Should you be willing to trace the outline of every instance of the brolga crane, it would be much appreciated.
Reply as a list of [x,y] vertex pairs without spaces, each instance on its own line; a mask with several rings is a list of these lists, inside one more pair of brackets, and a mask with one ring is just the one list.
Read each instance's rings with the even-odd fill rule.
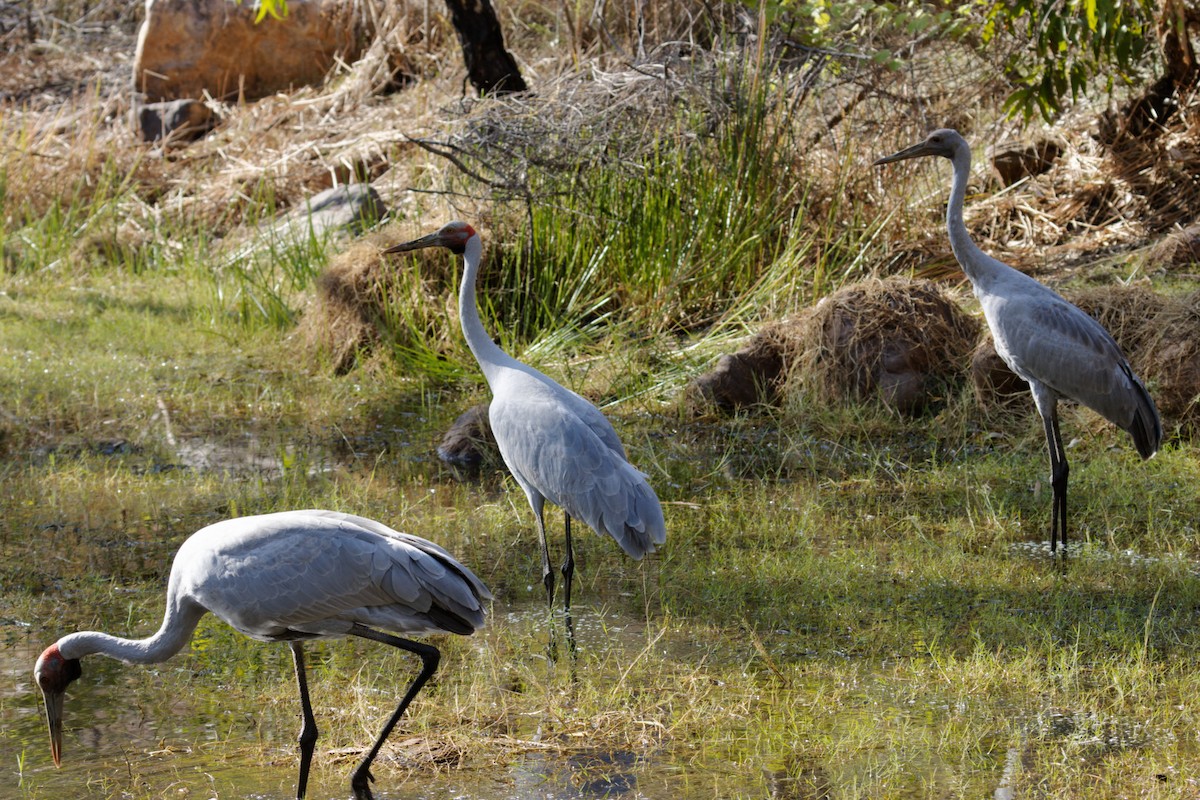
[[972,240],[963,220],[963,207],[970,170],[971,150],[965,139],[954,129],[932,131],[924,141],[874,162],[876,166],[923,156],[942,156],[953,164],[952,188],[947,208],[947,225],[952,251],[971,284],[992,334],[995,350],[1011,370],[1029,384],[1036,407],[1042,419],[1049,450],[1052,493],[1051,552],[1059,539],[1066,547],[1068,464],[1059,429],[1057,402],[1060,398],[1082,403],[1130,434],[1142,459],[1151,458],[1159,449],[1164,433],[1156,405],[1110,334],[1096,320],[1036,280],[984,253]]
[[168,660],[186,645],[203,615],[209,611],[249,638],[269,642],[287,642],[292,651],[301,703],[300,766],[296,797],[303,799],[318,733],[309,698],[302,643],[306,640],[350,635],[388,644],[420,656],[423,666],[351,778],[355,798],[370,799],[371,763],[412,700],[435,671],[441,656],[436,647],[383,632],[390,631],[407,635],[446,633],[469,635],[485,623],[484,603],[492,597],[482,582],[444,549],[422,538],[398,532],[374,520],[333,511],[301,510],[230,519],[212,524],[191,535],[177,551],[169,578],[164,619],[158,633],[137,641],[90,630],[67,635],[48,647],[37,660],[33,675],[43,693],[54,763],[61,764],[64,694],[70,683],[81,676],[80,658],[98,653],[130,663],[151,664]]
[[504,462],[524,492],[535,515],[542,556],[542,576],[549,603],[553,603],[555,579],[550,562],[543,512],[546,499],[564,509],[566,552],[561,568],[564,581],[564,609],[569,612],[574,565],[570,519],[580,519],[598,532],[612,537],[630,557],[639,560],[665,542],[665,524],[661,505],[645,474],[631,465],[611,423],[593,404],[540,372],[503,352],[485,331],[476,306],[476,284],[482,253],[481,237],[468,223],[454,220],[432,234],[383,250],[387,255],[431,247],[444,247],[465,259],[459,297],[459,315],[465,339],[480,366],[494,396],[488,409],[491,426]]

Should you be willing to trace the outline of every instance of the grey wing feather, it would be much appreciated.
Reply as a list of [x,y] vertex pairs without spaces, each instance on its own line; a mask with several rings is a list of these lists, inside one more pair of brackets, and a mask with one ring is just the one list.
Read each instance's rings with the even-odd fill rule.
[[484,583],[449,552],[436,543],[420,537],[398,531],[376,520],[346,513],[324,510],[313,510],[304,513],[319,515],[344,521],[380,535],[401,541],[430,555],[437,561],[457,574],[464,580],[471,584],[475,594],[486,600],[494,599]]
[[201,604],[246,634],[262,639],[344,634],[356,622],[407,634],[442,632],[469,633],[485,623],[484,601],[491,596],[481,582],[468,570],[435,545],[417,537],[374,530],[380,525],[363,526],[352,516],[312,510],[227,520],[200,531],[181,548],[178,558],[208,558],[210,567],[197,566],[191,592]]
[[998,351],[1013,370],[1027,380],[1040,382],[1057,395],[1086,405],[1131,434],[1140,453],[1146,457],[1157,450],[1162,438],[1161,421],[1153,401],[1140,380],[1134,373],[1114,339],[1095,319],[1047,289],[1044,295],[1008,303],[999,325],[993,325]]
[[624,447],[611,423],[603,413],[587,400],[573,391],[560,387],[565,394],[572,411],[579,419],[606,447],[623,460],[627,460],[627,455]]
[[665,542],[665,523],[660,503],[645,476],[608,445],[569,405],[550,395],[533,394],[514,399],[496,398],[491,407],[492,427],[506,464],[523,487],[529,487],[600,533],[612,536],[631,557],[639,559]]
[[[525,364],[519,364],[521,375],[509,375],[510,380],[515,381],[500,389],[502,393],[507,388],[512,397],[527,397],[531,394],[538,395],[548,395],[570,412],[581,423],[591,430],[604,445],[623,459],[627,458],[625,449],[610,421],[590,401],[537,370]],[[542,387],[531,386],[528,382],[529,377],[536,380]]]

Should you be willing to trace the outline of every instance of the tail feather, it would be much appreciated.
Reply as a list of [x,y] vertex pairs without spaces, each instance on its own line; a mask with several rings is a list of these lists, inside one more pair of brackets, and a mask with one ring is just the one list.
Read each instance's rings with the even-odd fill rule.
[[629,556],[639,561],[644,555],[655,552],[666,540],[665,520],[659,500],[647,483],[643,482],[640,486],[635,486],[629,500],[630,506],[627,512],[615,520],[601,520],[599,525],[593,527],[612,536]]
[[1129,370],[1127,373],[1136,387],[1137,397],[1137,406],[1132,419],[1124,429],[1130,434],[1141,457],[1147,459],[1153,456],[1160,448],[1163,437],[1163,430],[1160,415],[1152,398],[1139,379]]

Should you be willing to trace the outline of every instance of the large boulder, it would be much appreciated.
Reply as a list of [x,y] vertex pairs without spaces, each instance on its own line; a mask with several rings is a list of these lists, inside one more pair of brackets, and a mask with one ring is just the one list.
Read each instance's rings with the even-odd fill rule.
[[267,19],[255,24],[256,11],[250,0],[237,4],[229,0],[146,0],[146,16],[139,33],[134,66],[134,89],[151,102],[203,97],[205,91],[214,98],[255,100],[281,90],[319,83],[338,59],[353,62],[361,52],[365,38],[353,0],[290,0],[286,20]]
[[267,233],[270,238],[283,240],[292,243],[304,242],[311,238],[320,238],[339,229],[359,232],[378,222],[387,212],[386,206],[373,186],[366,182],[340,185],[324,190],[298,206],[268,228]]

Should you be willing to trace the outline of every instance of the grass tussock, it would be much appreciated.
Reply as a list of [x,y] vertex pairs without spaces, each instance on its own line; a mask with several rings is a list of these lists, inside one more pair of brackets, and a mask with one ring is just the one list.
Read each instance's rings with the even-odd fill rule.
[[787,379],[802,396],[819,397],[824,404],[861,401],[877,395],[885,405],[911,415],[927,409],[933,400],[955,391],[979,335],[979,322],[962,311],[957,301],[932,283],[893,278],[856,283],[835,292],[816,305],[797,325],[796,337],[801,343]]

